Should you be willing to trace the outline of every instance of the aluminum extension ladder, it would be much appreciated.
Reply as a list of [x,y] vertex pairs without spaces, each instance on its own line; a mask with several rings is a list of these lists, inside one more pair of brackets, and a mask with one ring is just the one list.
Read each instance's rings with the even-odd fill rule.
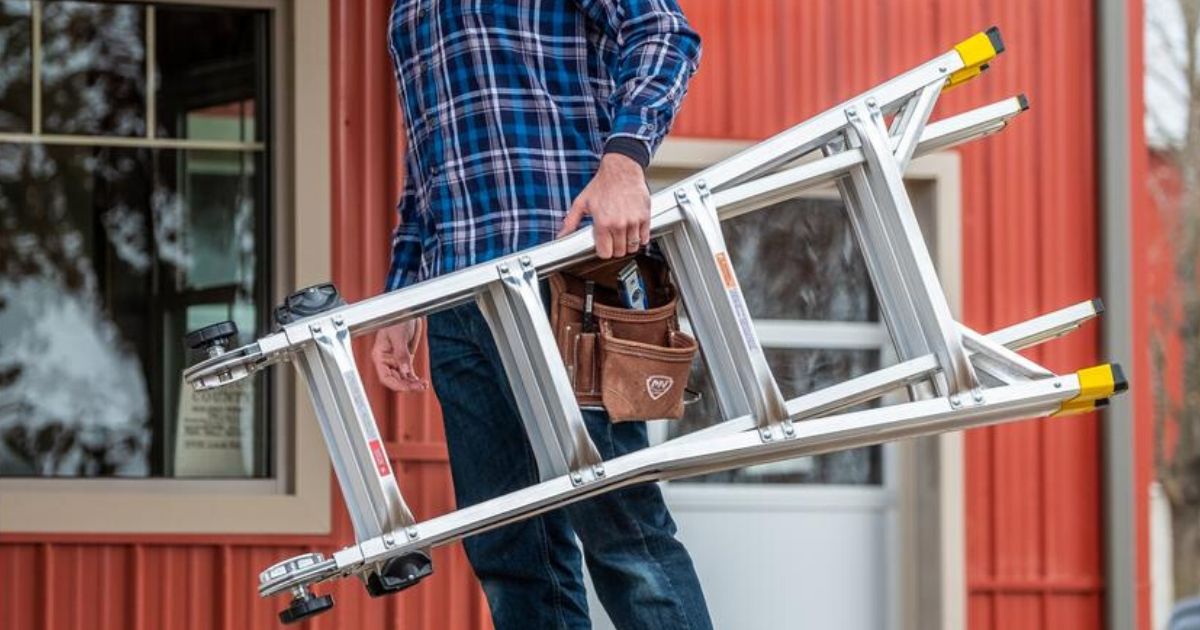
[[[929,124],[928,120],[941,91],[978,76],[1004,47],[995,27],[963,41],[952,50],[652,197],[651,232],[668,258],[714,387],[722,418],[707,428],[613,460],[602,461],[586,430],[539,295],[538,276],[591,257],[595,244],[590,230],[345,307],[316,289],[316,306],[292,312],[276,332],[235,350],[227,347],[236,334],[226,322],[195,332],[189,342],[210,356],[184,372],[186,380],[199,390],[227,385],[275,363],[293,359],[304,375],[358,541],[328,557],[313,552],[280,562],[261,573],[259,595],[292,594],[291,605],[279,615],[287,623],[329,609],[333,598],[312,593],[313,584],[358,575],[373,596],[402,591],[432,572],[429,549],[630,484],[664,480],[1019,419],[1090,411],[1127,387],[1119,366],[1106,364],[1059,376],[1014,352],[1069,332],[1101,312],[1099,301],[1083,302],[983,336],[953,320],[901,177],[911,158],[998,131],[1028,107],[1020,95]],[[477,302],[492,328],[539,467],[541,483],[419,523],[404,501],[379,434],[351,350],[350,337],[472,300]],[[835,181],[846,205],[900,363],[791,400],[785,400],[771,374],[726,251],[719,221],[790,199],[806,188]],[[843,410],[899,388],[908,388],[910,402],[849,412]]]

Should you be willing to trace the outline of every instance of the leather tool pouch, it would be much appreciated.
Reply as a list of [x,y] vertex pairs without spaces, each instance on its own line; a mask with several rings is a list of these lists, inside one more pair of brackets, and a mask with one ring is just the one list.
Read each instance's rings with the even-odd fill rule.
[[[604,407],[613,422],[682,418],[684,410],[684,393],[697,345],[693,337],[679,331],[677,313],[678,299],[665,262],[651,256],[638,255],[614,260],[592,261],[549,276],[551,299],[551,324],[578,401],[582,407]],[[648,309],[642,310],[625,308],[620,297],[618,272],[635,259],[647,291]],[[583,330],[586,287],[589,280],[594,282],[593,324],[590,330]]]

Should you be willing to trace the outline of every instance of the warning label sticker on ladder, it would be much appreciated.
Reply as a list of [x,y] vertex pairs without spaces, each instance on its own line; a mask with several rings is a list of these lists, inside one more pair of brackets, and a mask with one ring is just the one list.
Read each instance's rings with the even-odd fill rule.
[[726,252],[722,251],[715,254],[716,261],[727,296],[732,306],[741,333],[747,345],[753,350],[757,351],[759,346],[750,316],[735,275]]
[[380,477],[385,477],[391,474],[389,462],[380,440],[374,439],[369,442],[369,446],[371,451],[373,460]]

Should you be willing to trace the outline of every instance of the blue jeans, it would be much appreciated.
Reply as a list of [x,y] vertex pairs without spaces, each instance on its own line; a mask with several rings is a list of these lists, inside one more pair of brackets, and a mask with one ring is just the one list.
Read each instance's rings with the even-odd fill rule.
[[[616,626],[622,629],[707,629],[712,628],[703,594],[688,552],[675,537],[676,528],[656,484],[643,484],[616,491],[465,539],[466,554],[486,594],[496,630],[591,628],[580,559],[585,559],[599,598]],[[490,330],[476,305],[468,304],[434,314],[428,318],[432,382],[442,408],[457,503],[462,508],[539,482],[537,466]],[[645,423],[612,424],[602,412],[584,411],[586,425],[602,457],[609,459],[647,446]],[[575,541],[582,541],[582,554]]]

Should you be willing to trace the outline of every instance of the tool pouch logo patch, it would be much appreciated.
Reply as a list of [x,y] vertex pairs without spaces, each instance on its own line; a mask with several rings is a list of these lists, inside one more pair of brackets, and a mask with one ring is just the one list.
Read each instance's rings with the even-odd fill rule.
[[646,388],[651,399],[656,401],[666,394],[672,387],[674,383],[674,379],[668,376],[660,375],[651,375],[646,380]]

